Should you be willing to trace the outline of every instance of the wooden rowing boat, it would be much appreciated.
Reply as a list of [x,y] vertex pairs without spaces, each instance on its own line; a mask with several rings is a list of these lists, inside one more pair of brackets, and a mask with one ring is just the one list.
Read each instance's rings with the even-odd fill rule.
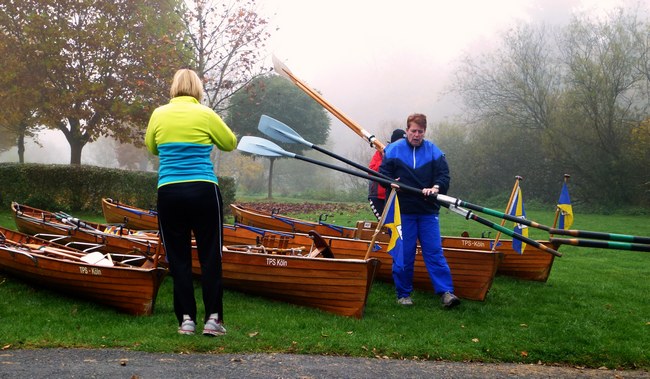
[[127,228],[138,230],[158,230],[158,221],[157,212],[154,210],[146,210],[120,203],[121,202],[108,198],[102,198],[102,208],[104,217],[109,224],[120,224]]
[[[502,253],[469,249],[445,248],[444,253],[451,270],[456,295],[466,299],[484,301],[491,286],[499,263],[502,258]],[[224,225],[224,243],[234,245],[258,244],[281,248],[298,248],[312,245],[313,241],[308,235],[296,233],[275,231],[241,225]],[[333,253],[335,258],[350,259],[364,259],[371,241],[327,236],[320,237]],[[387,252],[387,242],[376,242],[369,256],[379,259],[382,263],[376,276],[378,280],[392,282],[392,259]],[[428,291],[433,291],[431,282],[419,251],[415,260],[413,284],[415,288]]]
[[[499,252],[495,253],[488,249],[482,249],[465,246],[448,246],[443,249],[451,270],[456,294],[462,298],[483,301],[492,285],[495,273],[503,257],[503,253]],[[260,245],[278,248],[297,248],[310,246],[314,243],[307,233],[298,233],[277,231],[278,225],[275,225],[276,229],[270,230],[264,228],[248,227],[241,225],[224,225],[224,245]],[[335,253],[335,258],[358,259],[364,259],[370,243],[369,239],[350,238],[328,235],[326,229],[313,228],[324,234],[322,236]],[[375,243],[376,250],[368,256],[379,259],[381,263],[377,276],[378,280],[392,282],[392,259],[387,253],[387,242],[380,240]],[[414,278],[414,288],[432,291],[432,287],[429,277],[420,254],[416,258]],[[148,212],[119,203],[118,207],[132,208],[128,212],[141,213]],[[103,212],[106,219],[119,219],[106,213],[115,209],[106,207]]]
[[158,290],[167,270],[140,257],[133,257],[130,263],[114,261],[99,253],[100,258],[88,260],[96,254],[85,252],[22,233],[0,227],[0,270],[29,282],[39,284],[66,294],[80,297],[115,308],[120,311],[136,315],[148,315],[153,312]]
[[[280,214],[275,211],[269,212],[259,212],[250,208],[237,204],[231,204],[230,208],[234,217],[235,223],[245,225],[271,230],[287,231],[297,233],[307,233],[310,231],[314,231],[323,236],[329,236],[371,240],[373,232],[368,235],[359,235],[359,228],[346,227],[320,221],[314,222],[291,217]],[[380,236],[379,241],[388,241],[389,237]]]
[[60,212],[52,212],[12,202],[13,217],[18,230],[24,233],[41,237],[50,240],[55,239],[59,242],[68,242],[73,241],[77,243],[73,247],[85,245],[94,246],[100,246],[100,250],[107,253],[120,254],[136,254],[148,256],[153,256],[158,245],[158,232],[144,232],[113,225],[102,224],[78,219]]
[[225,246],[223,252],[222,259],[224,287],[239,291],[289,303],[316,308],[329,312],[349,317],[362,318],[375,275],[380,266],[380,261],[374,258],[366,259],[330,259],[298,255],[299,249],[274,249],[257,246]]
[[[503,275],[525,280],[545,282],[548,278],[554,261],[554,256],[532,246],[527,247],[524,254],[520,254],[512,249],[512,240],[499,240],[494,250],[494,239],[462,237],[442,236],[443,249],[451,248],[458,249],[467,249],[487,251],[495,250],[503,253],[503,258],[497,270],[497,275]],[[371,240],[377,227],[377,222],[359,221],[355,228],[343,227],[332,224],[302,220],[282,215],[276,212],[261,212],[236,204],[231,204],[231,210],[235,218],[236,223],[260,228],[284,231],[307,233],[311,229],[324,236],[344,237],[365,240]],[[390,238],[387,230],[383,229],[377,236],[376,241],[387,242]],[[553,245],[548,241],[537,241],[546,245]],[[560,246],[554,245],[555,249]]]
[[[313,307],[345,316],[362,318],[370,288],[381,262],[376,258],[363,259],[329,259],[305,256],[313,250],[311,240],[307,237],[305,244],[292,249],[281,249],[270,247],[261,247],[257,244],[246,243],[246,249],[225,246],[222,255],[222,269],[224,284],[227,288],[300,305]],[[157,251],[158,244],[157,233],[147,232],[134,233],[131,229],[122,229],[122,233],[116,235],[102,231],[114,226],[75,219],[71,221],[63,221],[61,216],[51,212],[13,203],[17,226],[31,233],[65,234],[64,239],[68,239],[90,243],[96,241],[98,250],[103,252],[118,251],[123,252],[122,248],[133,247],[127,243],[134,237],[136,242],[145,241],[151,251]],[[193,246],[192,253],[192,271],[195,276],[200,276],[201,271],[197,250]],[[142,250],[125,249],[133,254]],[[224,240],[224,245],[229,245],[228,240]],[[161,246],[160,254],[164,254],[164,250]]]

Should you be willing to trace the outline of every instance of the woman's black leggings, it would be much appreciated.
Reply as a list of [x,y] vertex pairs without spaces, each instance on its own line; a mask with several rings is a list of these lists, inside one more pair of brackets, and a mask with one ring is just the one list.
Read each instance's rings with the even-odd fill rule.
[[165,185],[159,188],[157,204],[160,231],[173,281],[174,310],[180,326],[184,313],[196,321],[197,307],[194,292],[192,270],[192,236],[195,237],[201,269],[201,278],[203,301],[205,308],[204,322],[212,313],[218,313],[219,319],[223,321],[222,250],[223,204],[219,188],[216,184],[207,182],[189,182]]

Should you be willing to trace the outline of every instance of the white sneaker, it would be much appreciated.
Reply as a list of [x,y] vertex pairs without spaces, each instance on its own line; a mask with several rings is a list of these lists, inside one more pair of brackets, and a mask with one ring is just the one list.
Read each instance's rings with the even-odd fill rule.
[[447,308],[452,308],[460,304],[460,300],[454,294],[449,292],[446,292],[441,295],[441,301],[444,307]]
[[225,335],[227,331],[226,330],[222,323],[218,318],[218,314],[215,313],[210,315],[204,326],[203,335],[210,336],[214,336]]
[[183,320],[181,324],[178,329],[178,333],[181,334],[186,335],[190,335],[194,334],[196,325],[194,321],[191,319],[189,315],[183,315]]
[[409,306],[413,305],[413,302],[410,296],[406,296],[408,297],[403,297],[398,299],[397,302],[398,304],[406,306]]

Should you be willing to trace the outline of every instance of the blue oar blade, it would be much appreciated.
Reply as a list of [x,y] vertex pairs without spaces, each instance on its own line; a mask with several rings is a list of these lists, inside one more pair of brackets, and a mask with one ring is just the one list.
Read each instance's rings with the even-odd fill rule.
[[277,120],[266,115],[262,115],[258,124],[258,130],[270,137],[278,141],[288,143],[300,143],[313,148],[313,144],[305,140],[289,126]]
[[263,138],[251,136],[245,136],[240,139],[237,149],[241,151],[257,155],[272,157],[295,157],[295,154],[286,151],[276,144]]

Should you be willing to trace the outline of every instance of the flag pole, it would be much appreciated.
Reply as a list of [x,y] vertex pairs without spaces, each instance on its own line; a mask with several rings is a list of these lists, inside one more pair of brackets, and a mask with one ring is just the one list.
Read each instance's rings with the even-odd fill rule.
[[[518,175],[515,177],[516,181],[514,185],[508,202],[506,207],[505,212],[509,212],[508,211],[512,205],[512,203],[516,191],[519,186],[519,182],[524,179],[522,178],[524,177]],[[494,241],[494,246],[493,244],[492,251],[494,252],[496,249],[497,244],[499,240],[501,233],[502,232],[498,231]],[[502,219],[500,226],[504,226],[506,220]]]
[[[556,204],[555,216],[552,228],[557,228],[557,223],[559,219],[559,215],[560,215],[561,210]],[[570,177],[570,175],[568,174],[564,174],[564,183],[567,184],[568,184],[568,180]]]
[[368,249],[364,258],[364,260],[367,260],[374,246],[377,237],[383,226],[384,225],[388,210],[391,207],[386,205],[392,204],[393,200],[396,195],[396,191],[394,187],[391,187],[391,191],[387,199],[386,199],[384,208],[381,216],[371,240]]

